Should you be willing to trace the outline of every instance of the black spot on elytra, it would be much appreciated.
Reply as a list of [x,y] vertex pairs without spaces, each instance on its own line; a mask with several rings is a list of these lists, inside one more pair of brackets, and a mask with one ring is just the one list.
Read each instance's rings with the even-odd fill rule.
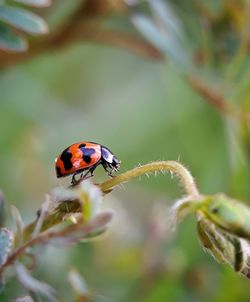
[[81,150],[83,154],[82,158],[88,165],[91,161],[91,157],[93,153],[94,154],[96,151],[94,149],[90,148],[81,148]]
[[87,145],[83,143],[79,145],[80,150],[81,149],[85,147]]
[[62,177],[63,176],[61,172],[61,170],[57,165],[56,167],[56,171],[57,177]]
[[62,160],[62,161],[64,165],[65,170],[70,170],[73,166],[71,161],[72,155],[68,148],[66,149],[62,152],[60,159]]

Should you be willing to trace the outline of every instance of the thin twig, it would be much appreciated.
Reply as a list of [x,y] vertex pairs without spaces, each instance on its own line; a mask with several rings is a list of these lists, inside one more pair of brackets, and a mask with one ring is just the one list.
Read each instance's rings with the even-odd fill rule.
[[[26,251],[26,249],[35,245],[38,243],[45,243],[50,240],[54,238],[63,238],[75,231],[79,229],[82,238],[87,235],[93,230],[95,226],[101,223],[105,224],[105,223],[109,221],[112,217],[110,213],[103,213],[96,217],[90,221],[88,223],[84,224],[80,221],[76,224],[71,225],[61,230],[57,231],[44,232],[39,234],[38,236],[32,238],[26,242],[12,253],[10,254],[5,262],[0,268],[0,277],[6,267],[10,266],[12,264]],[[105,227],[102,228],[105,229]]]
[[193,89],[209,103],[214,107],[220,112],[223,114],[230,115],[234,115],[236,112],[235,108],[226,100],[224,96],[214,89],[203,82],[198,78],[194,76],[187,76],[186,79],[187,81]]

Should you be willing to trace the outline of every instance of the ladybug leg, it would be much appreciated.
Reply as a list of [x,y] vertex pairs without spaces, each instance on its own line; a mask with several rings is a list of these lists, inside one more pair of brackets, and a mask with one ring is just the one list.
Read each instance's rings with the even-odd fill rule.
[[87,170],[84,174],[83,171],[80,176],[80,179],[78,180],[83,180],[88,178],[87,174],[88,175],[90,171],[91,170]]
[[102,165],[106,173],[108,174],[109,172],[107,168],[108,168],[108,164],[107,166],[106,161],[105,163],[103,160]]
[[114,174],[113,176],[114,169],[113,171],[113,167],[112,169],[110,166],[111,170],[107,170],[107,175],[112,178],[116,176]]
[[[103,162],[102,165],[105,171],[109,177],[114,177],[113,173],[112,175],[113,170],[107,163]],[[110,168],[111,168],[111,170],[107,169]]]
[[91,173],[90,177],[94,176],[94,170],[96,169],[97,165],[95,165],[91,168],[90,168],[89,172]]
[[78,182],[75,177],[78,173],[74,173],[72,177],[71,184],[74,185]]
[[108,172],[107,175],[112,178],[116,176],[112,174],[112,170]]
[[[81,181],[94,176],[94,173],[93,173],[97,166],[98,165],[96,165],[92,167],[88,170],[87,171],[84,175],[83,172],[80,177],[80,179]],[[88,177],[87,175],[90,173],[90,174]]]

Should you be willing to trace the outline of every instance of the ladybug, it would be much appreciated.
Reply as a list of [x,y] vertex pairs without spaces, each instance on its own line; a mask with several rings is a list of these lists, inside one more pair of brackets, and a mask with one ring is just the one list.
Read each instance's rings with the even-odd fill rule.
[[[79,182],[79,181],[93,176],[94,171],[98,165],[102,165],[104,169],[110,177],[113,177],[113,171],[119,171],[121,161],[106,147],[100,144],[92,142],[87,142],[86,141],[73,144],[68,147],[56,158],[55,162],[56,174],[58,178],[67,176],[73,174],[71,183],[74,185]],[[77,181],[75,177],[77,174],[81,174],[80,179]]]

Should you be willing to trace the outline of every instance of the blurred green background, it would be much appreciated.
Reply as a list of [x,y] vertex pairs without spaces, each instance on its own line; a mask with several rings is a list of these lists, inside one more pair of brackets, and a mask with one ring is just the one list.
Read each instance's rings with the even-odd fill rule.
[[[132,36],[151,45],[164,56],[160,58],[141,55],[128,44],[120,45],[90,37],[77,41],[69,41],[66,47],[45,50],[34,56],[18,59],[16,54],[0,54],[2,69],[0,75],[0,168],[0,185],[9,204],[14,204],[20,211],[26,223],[34,219],[37,210],[44,199],[46,193],[56,186],[69,184],[70,178],[56,180],[54,168],[54,158],[68,145],[82,140],[98,142],[107,146],[122,160],[121,171],[155,160],[180,160],[193,174],[202,193],[224,192],[247,203],[250,199],[249,178],[249,120],[250,97],[249,84],[249,1],[158,1],[164,9],[156,10],[151,1],[85,1],[85,19],[97,22],[109,30]],[[231,268],[217,263],[203,251],[198,241],[194,218],[186,219],[173,234],[167,231],[167,207],[183,194],[176,178],[171,179],[170,175],[158,175],[135,180],[121,187],[105,197],[103,206],[115,210],[114,221],[107,234],[96,241],[65,249],[47,248],[41,251],[35,275],[52,284],[64,301],[73,301],[67,278],[68,269],[76,267],[85,279],[91,291],[93,301],[179,301],[250,301],[249,280],[235,273]],[[62,28],[71,14],[79,9],[75,1],[53,1],[51,7],[36,10],[49,23],[51,31]],[[233,114],[226,112],[193,87],[186,79],[191,75],[202,80],[208,88],[217,91],[233,109]],[[12,278],[0,300],[4,302],[21,295],[22,290]],[[102,169],[98,168],[94,179],[100,181],[107,178]],[[146,16],[155,26],[138,22],[137,16]],[[30,40],[30,49],[39,46],[39,38]],[[162,36],[154,34],[157,30]]]

